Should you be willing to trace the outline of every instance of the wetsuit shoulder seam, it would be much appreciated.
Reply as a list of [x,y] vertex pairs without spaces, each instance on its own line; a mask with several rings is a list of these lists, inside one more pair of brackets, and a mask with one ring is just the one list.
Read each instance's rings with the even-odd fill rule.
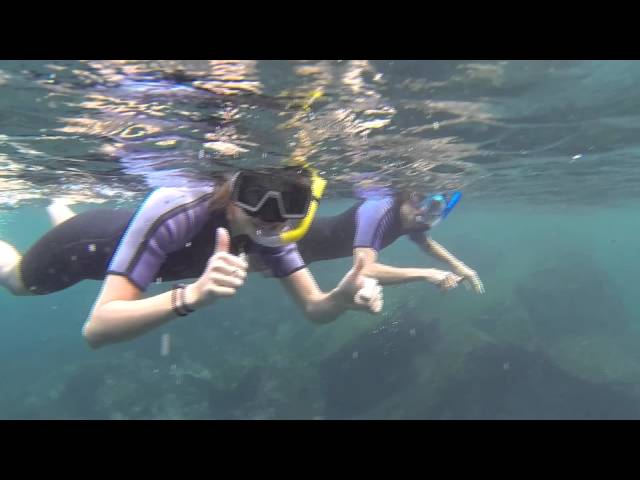
[[[187,203],[178,205],[165,212],[154,221],[145,232],[143,239],[138,246],[135,253],[124,270],[128,274],[132,274],[136,265],[150,241],[163,224],[180,213],[187,211],[212,195],[212,192],[208,192]],[[131,222],[130,227],[135,221],[135,217]]]

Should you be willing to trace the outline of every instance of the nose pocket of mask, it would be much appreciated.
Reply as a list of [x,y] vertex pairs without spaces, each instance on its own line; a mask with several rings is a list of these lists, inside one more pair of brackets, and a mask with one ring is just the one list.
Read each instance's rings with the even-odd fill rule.
[[266,222],[282,222],[285,220],[281,215],[279,207],[276,198],[269,198],[264,204],[254,215]]

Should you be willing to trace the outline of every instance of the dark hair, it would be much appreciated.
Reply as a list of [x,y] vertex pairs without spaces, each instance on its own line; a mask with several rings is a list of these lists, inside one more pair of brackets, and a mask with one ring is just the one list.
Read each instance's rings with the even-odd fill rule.
[[213,176],[214,183],[216,187],[208,206],[208,210],[210,214],[218,213],[225,209],[229,205],[232,191],[232,182],[233,174],[229,173],[225,173],[223,174],[218,174]]
[[400,204],[410,201],[417,197],[417,198],[424,199],[425,195],[424,192],[420,191],[416,189],[402,189],[395,193],[396,200]]

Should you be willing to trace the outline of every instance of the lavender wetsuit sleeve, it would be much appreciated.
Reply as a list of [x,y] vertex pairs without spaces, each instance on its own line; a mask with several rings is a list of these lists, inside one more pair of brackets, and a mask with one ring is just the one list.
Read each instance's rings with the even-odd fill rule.
[[358,209],[356,213],[356,231],[353,246],[353,248],[372,248],[378,251],[382,248],[382,241],[385,233],[392,224],[393,218],[393,198],[389,197],[385,198],[365,201]]
[[263,248],[260,252],[262,260],[270,269],[274,277],[279,278],[286,277],[299,270],[306,267],[305,263],[300,254],[295,243],[284,246],[273,248]]
[[211,190],[201,189],[160,188],[151,193],[135,214],[118,246],[106,273],[125,276],[140,289],[144,291],[153,281],[169,253],[185,247],[208,219],[207,208]]

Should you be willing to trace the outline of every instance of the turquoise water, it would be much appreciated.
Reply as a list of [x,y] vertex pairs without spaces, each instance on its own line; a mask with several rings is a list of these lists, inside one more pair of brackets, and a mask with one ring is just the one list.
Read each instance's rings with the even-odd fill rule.
[[[44,207],[54,195],[72,200],[77,211],[108,206],[134,206],[148,189],[160,184],[204,181],[212,168],[208,154],[240,165],[273,164],[293,153],[303,153],[330,178],[329,193],[318,214],[336,214],[351,205],[349,173],[379,171],[398,185],[424,183],[426,188],[460,186],[465,198],[432,236],[478,272],[487,290],[481,297],[461,287],[444,295],[429,285],[415,283],[385,287],[385,309],[379,317],[350,312],[328,326],[311,325],[276,281],[253,274],[238,296],[125,343],[91,351],[85,344],[80,330],[101,285],[89,280],[57,294],[20,299],[0,290],[4,336],[0,344],[0,418],[290,419],[371,418],[393,419],[640,418],[640,337],[635,272],[640,253],[637,247],[637,121],[640,63],[634,62],[263,62],[123,62],[0,62],[0,186],[0,237],[24,251],[50,227]],[[381,261],[390,265],[442,267],[402,238],[381,253]],[[350,259],[313,263],[311,269],[323,289],[332,288],[349,267]],[[171,354],[161,356],[161,335],[169,333]],[[139,77],[152,76],[155,83],[143,84]],[[166,286],[154,285],[150,293],[163,291]]]

